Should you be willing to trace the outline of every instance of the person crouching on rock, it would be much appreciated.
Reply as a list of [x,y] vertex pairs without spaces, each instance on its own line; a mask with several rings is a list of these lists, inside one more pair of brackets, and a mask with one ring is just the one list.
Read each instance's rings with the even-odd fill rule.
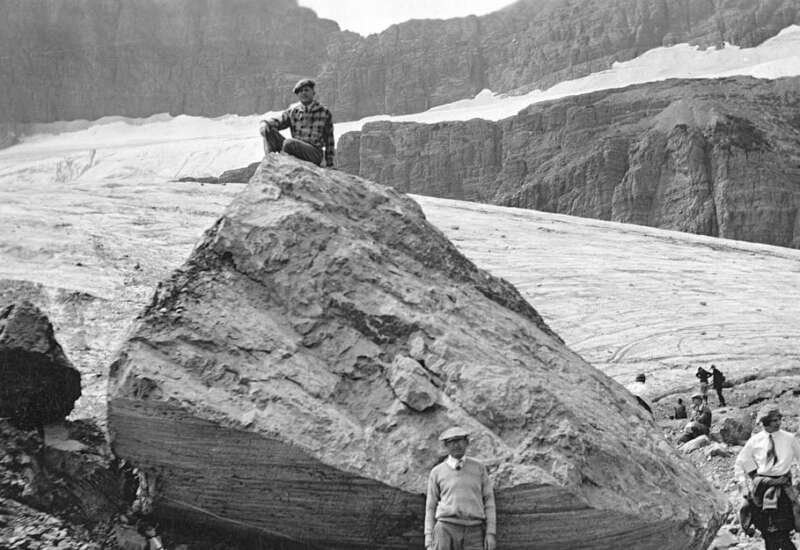
[[702,435],[708,435],[711,425],[712,414],[705,401],[701,393],[696,393],[691,396],[692,405],[691,408],[691,415],[683,433],[678,440],[678,444],[682,444]]
[[678,398],[677,403],[673,409],[673,414],[669,417],[672,419],[688,419],[687,411],[682,398]]
[[[265,153],[274,152],[283,152],[321,166],[324,158],[326,167],[332,168],[334,163],[334,139],[332,115],[328,109],[315,100],[315,81],[308,79],[301,79],[293,89],[300,101],[289,106],[281,115],[279,119],[262,120],[260,124],[260,132],[263,137]],[[292,138],[284,138],[278,131],[290,127]]]
[[428,481],[424,529],[426,550],[494,550],[496,546],[496,520],[494,490],[486,468],[479,460],[465,456],[469,441],[469,433],[461,427],[453,427],[443,432],[440,437],[450,456],[431,470]]
[[800,442],[793,434],[780,429],[782,417],[779,408],[774,404],[767,404],[758,412],[758,420],[763,426],[763,431],[752,435],[737,456],[734,466],[735,475],[745,502],[739,514],[743,530],[750,532],[748,523],[761,530],[766,550],[796,550],[790,538],[791,531],[799,527],[800,509],[797,489],[791,485],[791,464],[800,464]]

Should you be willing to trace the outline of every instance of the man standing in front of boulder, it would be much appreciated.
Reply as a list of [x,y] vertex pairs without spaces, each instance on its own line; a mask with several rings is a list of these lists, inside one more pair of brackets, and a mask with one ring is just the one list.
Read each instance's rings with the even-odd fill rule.
[[496,521],[494,491],[486,467],[479,461],[466,456],[466,450],[469,444],[469,433],[461,427],[453,427],[442,433],[440,437],[450,456],[431,470],[428,481],[425,522],[424,527],[426,550],[495,550]]
[[[293,90],[300,102],[291,105],[281,115],[279,119],[261,120],[260,132],[264,140],[265,153],[274,152],[283,152],[321,166],[324,160],[327,167],[332,168],[334,157],[334,140],[332,114],[328,109],[315,100],[315,81],[308,79],[302,79],[295,86]],[[284,138],[279,131],[290,127],[292,138]]]

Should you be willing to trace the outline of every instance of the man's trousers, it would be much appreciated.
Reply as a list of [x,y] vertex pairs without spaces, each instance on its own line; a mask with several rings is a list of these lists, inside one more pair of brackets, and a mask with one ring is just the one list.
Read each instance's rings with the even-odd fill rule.
[[268,125],[265,134],[263,134],[265,141],[265,152],[284,152],[302,160],[308,161],[321,166],[323,158],[323,154],[321,150],[314,146],[304,141],[291,138],[285,138],[276,130]]
[[437,521],[434,527],[433,534],[433,550],[484,550],[484,529],[483,525],[466,526],[442,521]]

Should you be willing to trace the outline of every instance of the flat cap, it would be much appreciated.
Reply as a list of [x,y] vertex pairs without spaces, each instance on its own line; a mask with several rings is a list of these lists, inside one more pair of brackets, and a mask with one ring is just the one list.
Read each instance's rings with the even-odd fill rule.
[[458,426],[453,427],[449,428],[442,433],[439,438],[442,441],[446,441],[452,439],[467,437],[469,436],[469,432],[462,428]]
[[781,413],[779,408],[775,403],[770,403],[761,407],[758,412],[757,417],[757,421],[761,423],[774,417],[780,417]]
[[306,78],[298,81],[295,85],[293,89],[293,93],[297,94],[299,90],[305,86],[310,86],[313,90],[315,87],[315,82],[310,79]]
[[697,392],[696,392],[691,395],[691,399],[693,399],[697,398],[702,400],[703,399],[703,395],[701,393]]

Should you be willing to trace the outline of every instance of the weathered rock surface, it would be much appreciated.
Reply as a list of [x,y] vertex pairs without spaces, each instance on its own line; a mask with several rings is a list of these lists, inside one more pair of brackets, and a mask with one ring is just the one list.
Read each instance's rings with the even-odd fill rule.
[[588,94],[530,106],[515,116],[498,122],[477,120],[431,124],[379,122],[366,124],[360,133],[345,134],[339,142],[338,164],[342,169],[407,192],[541,210],[791,247],[800,246],[800,77],[767,81],[741,77],[709,80],[674,80]]
[[73,367],[55,338],[53,328],[46,316],[35,306],[28,301],[6,306],[0,312],[0,417],[10,418],[15,424],[28,427],[63,420],[72,410],[75,402],[81,395],[80,373]]
[[110,374],[108,423],[116,453],[148,471],[157,484],[157,512],[326,548],[419,548],[427,473],[440,451],[435,436],[456,421],[473,430],[475,455],[486,460],[497,489],[499,530],[504,548],[526,548],[536,539],[538,548],[705,548],[721,520],[722,507],[710,485],[669,446],[627,392],[569,350],[511,285],[474,267],[441,233],[426,222],[418,205],[396,192],[340,172],[328,171],[282,156],[268,156],[249,185],[210,230],[185,265],[161,285],[113,363]]
[[68,423],[61,428],[66,439],[57,443],[71,442],[82,447],[81,452],[70,452],[52,445],[47,435],[44,442],[36,431],[22,431],[4,421],[0,421],[0,548],[15,550],[48,550],[64,548],[86,550],[113,547],[103,544],[107,528],[113,517],[131,503],[132,495],[126,500],[125,490],[127,475],[113,459],[103,434],[97,427],[87,422]]
[[680,445],[679,449],[683,452],[688,454],[693,452],[701,448],[709,446],[712,443],[708,436],[704,435],[701,435]]
[[711,427],[710,434],[711,438],[725,443],[729,445],[743,445],[749,438],[754,428],[754,421],[749,411],[741,409],[727,409],[720,411],[714,411],[714,422]]
[[233,9],[224,0],[138,0],[115,4],[96,0],[10,0],[0,4],[0,79],[5,89],[0,96],[0,121],[26,122],[99,118],[104,115],[144,116],[164,112],[214,116],[230,113],[251,114],[284,107],[291,96],[291,86],[301,75],[318,78],[322,98],[340,120],[356,119],[370,114],[415,112],[475,94],[485,87],[498,92],[533,89],[607,68],[614,62],[630,59],[649,49],[687,41],[713,47],[726,41],[743,46],[754,46],[800,19],[800,0],[586,0],[578,3],[549,0],[524,0],[493,14],[445,20],[417,20],[400,24],[366,38],[350,32],[341,32],[335,22],[317,18],[311,10],[298,7],[295,0],[240,0]]

